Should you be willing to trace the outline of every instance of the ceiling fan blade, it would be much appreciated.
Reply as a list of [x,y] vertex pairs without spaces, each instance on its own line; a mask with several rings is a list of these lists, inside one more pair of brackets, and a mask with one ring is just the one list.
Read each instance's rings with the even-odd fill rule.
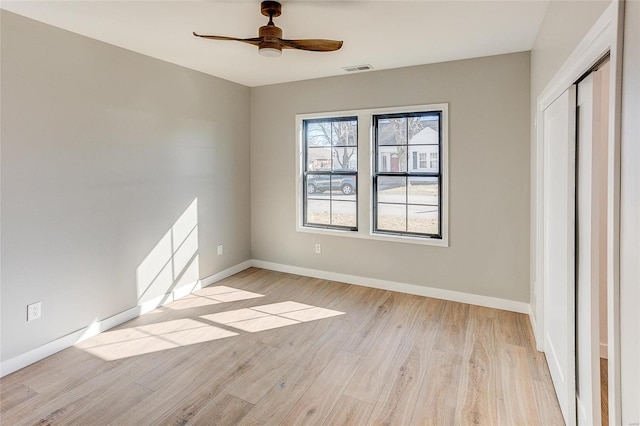
[[281,44],[283,48],[298,49],[302,50],[322,52],[325,51],[335,51],[341,48],[343,44],[343,41],[330,40],[320,39],[305,39],[295,40],[281,39]]
[[209,39],[217,40],[236,41],[246,43],[257,46],[260,43],[261,39],[260,37],[252,38],[246,38],[246,39],[230,37],[223,36],[209,35],[203,35],[193,32],[193,36]]

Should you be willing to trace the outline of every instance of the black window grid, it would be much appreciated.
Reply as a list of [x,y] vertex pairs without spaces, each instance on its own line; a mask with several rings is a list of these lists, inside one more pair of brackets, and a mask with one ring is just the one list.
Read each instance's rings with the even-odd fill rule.
[[[356,153],[356,170],[333,170],[333,148],[337,146],[333,144],[333,122],[355,121],[356,126],[355,133],[355,138],[353,144],[345,145],[336,145],[341,147],[358,149],[358,120],[357,116],[350,116],[348,117],[340,117],[303,120],[303,141],[304,145],[303,154],[303,183],[302,187],[303,195],[303,226],[312,228],[357,231],[358,229],[358,196],[359,190],[357,164],[358,159]],[[349,201],[334,200],[331,188],[332,182],[329,183],[329,221],[333,221],[333,202],[352,202],[356,207],[356,226],[348,226],[331,224],[323,224],[308,222],[308,203],[309,199],[307,189],[309,175],[318,176],[327,176],[330,180],[335,177],[348,176],[352,176],[355,183],[355,200]],[[317,123],[325,123],[327,122],[331,123],[331,127],[330,144],[326,147],[330,148],[331,164],[330,170],[309,171],[308,168],[309,135],[308,128],[310,124]]]
[[[395,235],[415,237],[428,237],[434,239],[442,239],[442,220],[443,216],[442,203],[442,111],[426,111],[420,112],[387,114],[373,115],[374,138],[373,142],[374,158],[373,176],[372,183],[373,209],[372,213],[373,231],[379,234]],[[404,177],[407,183],[411,177],[424,177],[437,178],[438,188],[438,232],[434,234],[414,232],[408,231],[409,215],[409,206],[414,204],[409,204],[409,192],[405,182],[405,203],[398,203],[380,202],[378,199],[378,178],[387,176],[392,177]],[[405,130],[407,137],[406,144],[396,145],[379,145],[379,137],[378,128],[379,120],[383,119],[406,118],[422,117],[425,116],[438,116],[438,172],[410,172],[410,163],[408,147],[413,146],[424,145],[426,144],[409,144],[409,139],[408,119]],[[382,229],[378,228],[378,204],[393,204],[406,206],[405,211],[405,231],[397,231]],[[399,171],[393,172],[389,171],[383,172],[379,171],[379,146],[406,146],[406,171],[403,172]]]

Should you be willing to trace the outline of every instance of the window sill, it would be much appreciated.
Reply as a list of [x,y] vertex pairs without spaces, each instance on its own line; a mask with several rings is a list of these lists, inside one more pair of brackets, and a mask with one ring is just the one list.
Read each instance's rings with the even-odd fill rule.
[[415,237],[409,236],[397,236],[386,234],[379,234],[368,231],[355,231],[332,229],[328,229],[311,227],[297,226],[296,231],[298,232],[325,235],[339,237],[357,238],[364,239],[400,243],[429,246],[442,247],[448,247],[448,238],[445,236],[441,239]]

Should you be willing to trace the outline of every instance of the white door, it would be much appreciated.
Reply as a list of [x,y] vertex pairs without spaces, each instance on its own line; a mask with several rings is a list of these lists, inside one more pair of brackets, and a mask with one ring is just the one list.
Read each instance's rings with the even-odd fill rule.
[[575,198],[576,89],[575,85],[569,88],[544,111],[544,127],[543,160],[544,164],[543,235],[544,256],[543,260],[544,334],[544,350],[558,399],[566,424],[570,426],[576,424],[575,339]]
[[595,71],[579,83],[577,91],[578,119],[577,170],[577,249],[576,256],[577,264],[576,287],[577,311],[576,316],[577,412],[579,425],[601,425],[600,364],[599,336],[600,332],[599,313],[600,273],[601,261],[606,251],[606,241],[601,241],[602,207],[607,201],[603,190],[606,186],[606,142],[606,115],[608,99],[602,99],[602,71]]

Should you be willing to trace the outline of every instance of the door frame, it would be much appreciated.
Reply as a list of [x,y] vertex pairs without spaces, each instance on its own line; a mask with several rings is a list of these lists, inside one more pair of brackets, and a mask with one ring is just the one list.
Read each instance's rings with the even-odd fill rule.
[[620,381],[619,258],[620,239],[619,234],[620,196],[620,133],[621,99],[622,41],[624,1],[613,0],[549,83],[538,98],[536,103],[535,176],[531,193],[532,211],[531,228],[532,226],[531,250],[533,257],[531,284],[534,294],[531,316],[538,351],[544,350],[544,254],[544,151],[544,110],[570,86],[599,62],[606,54],[610,54],[609,109],[607,200],[607,287],[608,300],[607,304],[608,340],[609,420],[613,425],[621,422]]

